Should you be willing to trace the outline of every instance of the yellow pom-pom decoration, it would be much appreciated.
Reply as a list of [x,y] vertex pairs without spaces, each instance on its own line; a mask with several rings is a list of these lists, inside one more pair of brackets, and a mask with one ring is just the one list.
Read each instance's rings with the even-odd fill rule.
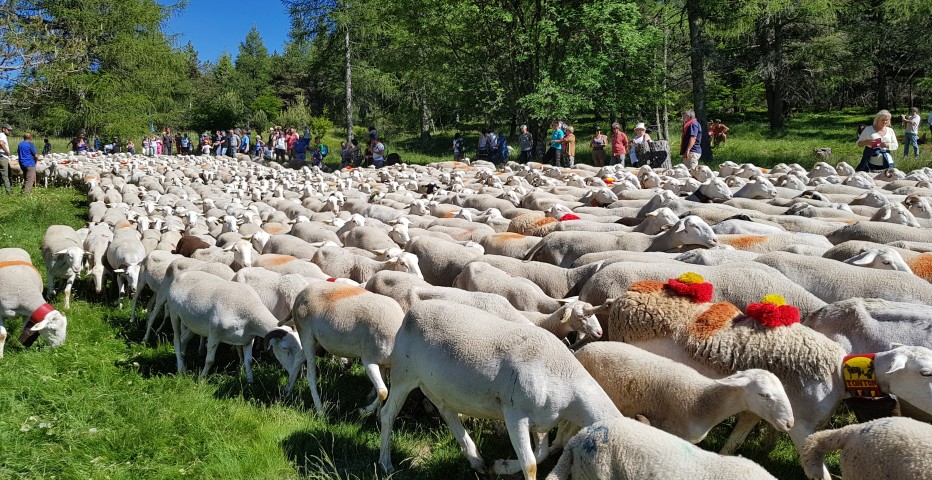
[[678,277],[677,280],[683,283],[693,285],[691,284],[696,284],[705,283],[705,282],[702,276],[696,273],[692,272],[687,272]]
[[767,294],[763,299],[761,303],[770,304],[777,306],[783,306],[787,304],[786,300],[781,296],[777,294]]

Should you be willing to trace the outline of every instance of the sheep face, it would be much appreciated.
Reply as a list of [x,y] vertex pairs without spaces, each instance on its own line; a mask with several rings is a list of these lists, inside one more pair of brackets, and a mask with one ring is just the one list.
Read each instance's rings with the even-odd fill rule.
[[656,235],[669,225],[675,224],[679,219],[673,211],[666,207],[664,207],[649,213],[645,216],[643,233],[650,235]]
[[740,388],[744,393],[743,397],[747,409],[759,416],[779,430],[785,432],[789,431],[794,426],[794,418],[791,405],[783,386],[779,379],[772,373],[764,370],[756,369],[749,369],[715,381],[720,384]]
[[711,227],[703,220],[699,217],[691,215],[679,221],[672,229],[673,233],[677,238],[679,245],[697,245],[709,248],[719,245],[717,239]]
[[880,193],[875,191],[870,191],[860,195],[852,200],[849,204],[854,205],[863,205],[878,208],[885,206],[889,203],[888,199]]
[[915,195],[909,195],[903,203],[907,208],[909,212],[913,214],[917,218],[932,219],[932,205],[926,198]]
[[565,306],[563,322],[568,324],[573,330],[584,334],[588,337],[599,339],[603,333],[600,323],[594,314],[595,310],[590,303],[575,301]]
[[270,332],[266,337],[267,345],[265,350],[272,350],[276,358],[286,370],[290,376],[285,391],[290,392],[293,388],[305,360],[302,346],[298,334],[288,327],[281,327]]
[[66,336],[67,321],[66,316],[59,311],[55,311],[49,312],[43,320],[31,328],[32,331],[40,333],[50,347],[57,347],[61,345],[65,342]]
[[932,412],[932,350],[923,347],[913,346],[901,346],[888,351],[877,353],[875,357],[875,363],[878,367],[878,382],[882,388],[926,412]]
[[869,268],[885,270],[903,271],[913,273],[911,269],[897,251],[888,249],[864,249],[861,253],[844,261],[844,263]]
[[920,227],[918,221],[914,215],[901,204],[889,204],[879,209],[871,218],[871,221],[879,221],[904,225],[912,227]]
[[71,246],[54,254],[53,257],[51,270],[55,276],[66,275],[76,275],[83,269],[84,251],[79,247],[75,246]]
[[408,273],[416,276],[421,279],[423,279],[422,273],[419,267],[419,261],[416,255],[406,252],[396,254],[398,255],[388,260],[393,266],[395,270]]

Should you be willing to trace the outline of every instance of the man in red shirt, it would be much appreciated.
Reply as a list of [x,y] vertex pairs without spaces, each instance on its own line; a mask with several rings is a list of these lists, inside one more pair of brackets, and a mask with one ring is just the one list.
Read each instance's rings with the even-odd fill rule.
[[610,140],[612,154],[611,165],[619,164],[624,165],[626,155],[629,143],[628,138],[621,128],[622,127],[617,122],[612,124],[612,132]]

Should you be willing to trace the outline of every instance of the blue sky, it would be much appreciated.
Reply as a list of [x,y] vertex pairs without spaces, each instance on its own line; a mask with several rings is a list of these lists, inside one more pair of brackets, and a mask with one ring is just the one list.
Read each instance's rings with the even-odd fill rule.
[[[215,61],[225,50],[235,58],[239,45],[253,25],[257,27],[270,54],[274,51],[282,52],[290,25],[290,21],[285,6],[278,0],[226,0],[222,2],[203,0],[189,0],[186,10],[166,21],[166,31],[170,34],[178,34],[177,45],[182,46],[190,40],[193,44],[201,61]],[[157,0],[164,5],[177,3],[171,0]]]

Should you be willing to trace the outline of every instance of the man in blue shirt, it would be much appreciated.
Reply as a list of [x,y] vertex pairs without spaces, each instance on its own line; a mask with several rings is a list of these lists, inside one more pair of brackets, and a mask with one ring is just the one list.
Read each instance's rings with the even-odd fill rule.
[[20,166],[24,174],[25,182],[23,188],[23,193],[29,194],[35,184],[36,178],[36,163],[39,159],[39,155],[35,146],[32,142],[32,136],[29,132],[23,135],[24,140],[18,144],[18,155]]
[[250,153],[250,143],[249,130],[245,130],[240,140],[240,152],[249,155]]

